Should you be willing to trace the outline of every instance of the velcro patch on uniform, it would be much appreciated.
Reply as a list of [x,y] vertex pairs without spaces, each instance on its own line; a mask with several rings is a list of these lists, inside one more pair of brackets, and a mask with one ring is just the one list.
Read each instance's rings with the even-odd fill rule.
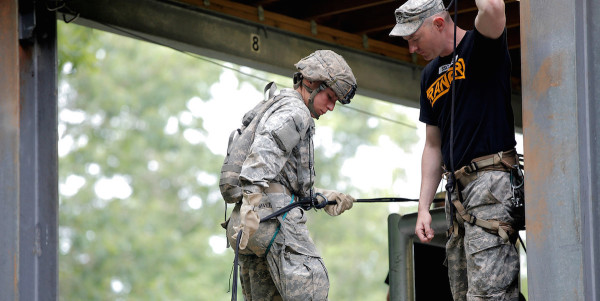
[[300,139],[300,134],[296,130],[294,126],[294,128],[287,126],[283,126],[278,129],[271,132],[271,134],[275,140],[279,148],[286,153],[290,153],[292,150],[298,143]]

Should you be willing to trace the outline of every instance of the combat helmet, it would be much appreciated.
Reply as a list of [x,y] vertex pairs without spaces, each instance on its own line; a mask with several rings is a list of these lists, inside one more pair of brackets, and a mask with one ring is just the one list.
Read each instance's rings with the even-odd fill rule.
[[[351,69],[343,57],[330,50],[318,50],[299,61],[295,66],[299,71],[294,74],[294,88],[297,89],[302,84],[311,94],[308,103],[308,108],[316,119],[320,116],[314,112],[314,97],[321,91],[329,87],[334,91],[341,104],[348,104],[355,94],[357,87],[356,80]],[[316,89],[313,90],[301,82],[303,78],[312,81],[322,81],[323,83]]]

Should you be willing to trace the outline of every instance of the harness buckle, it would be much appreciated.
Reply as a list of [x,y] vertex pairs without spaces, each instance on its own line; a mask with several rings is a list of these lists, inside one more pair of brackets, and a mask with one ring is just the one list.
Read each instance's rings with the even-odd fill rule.
[[479,168],[476,162],[471,162],[469,165],[465,166],[465,172],[469,173],[476,172]]
[[477,217],[471,214],[469,214],[471,218],[470,219],[468,222],[472,225],[475,225],[477,221]]

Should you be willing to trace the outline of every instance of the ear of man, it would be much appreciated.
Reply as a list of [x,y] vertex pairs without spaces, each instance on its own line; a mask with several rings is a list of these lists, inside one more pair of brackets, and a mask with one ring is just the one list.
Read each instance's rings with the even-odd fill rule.
[[433,26],[436,30],[441,32],[444,28],[445,24],[445,21],[443,17],[439,16],[433,19],[432,24]]

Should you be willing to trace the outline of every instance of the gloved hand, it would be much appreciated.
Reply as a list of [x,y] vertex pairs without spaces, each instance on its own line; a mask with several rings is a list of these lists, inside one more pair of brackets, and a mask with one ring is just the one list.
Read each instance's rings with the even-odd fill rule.
[[249,238],[255,233],[258,228],[260,221],[259,215],[255,210],[258,206],[262,197],[262,193],[251,193],[243,192],[242,204],[240,208],[240,226],[234,227],[235,233],[232,237],[236,241],[238,234],[241,229],[242,231],[242,236],[240,239],[239,249],[245,249],[247,245]]
[[319,188],[315,188],[315,192],[323,194],[329,201],[336,201],[336,204],[328,205],[323,209],[331,216],[335,216],[339,215],[345,211],[352,208],[353,204],[356,200],[356,199],[349,195],[338,192],[333,190],[328,190]]

